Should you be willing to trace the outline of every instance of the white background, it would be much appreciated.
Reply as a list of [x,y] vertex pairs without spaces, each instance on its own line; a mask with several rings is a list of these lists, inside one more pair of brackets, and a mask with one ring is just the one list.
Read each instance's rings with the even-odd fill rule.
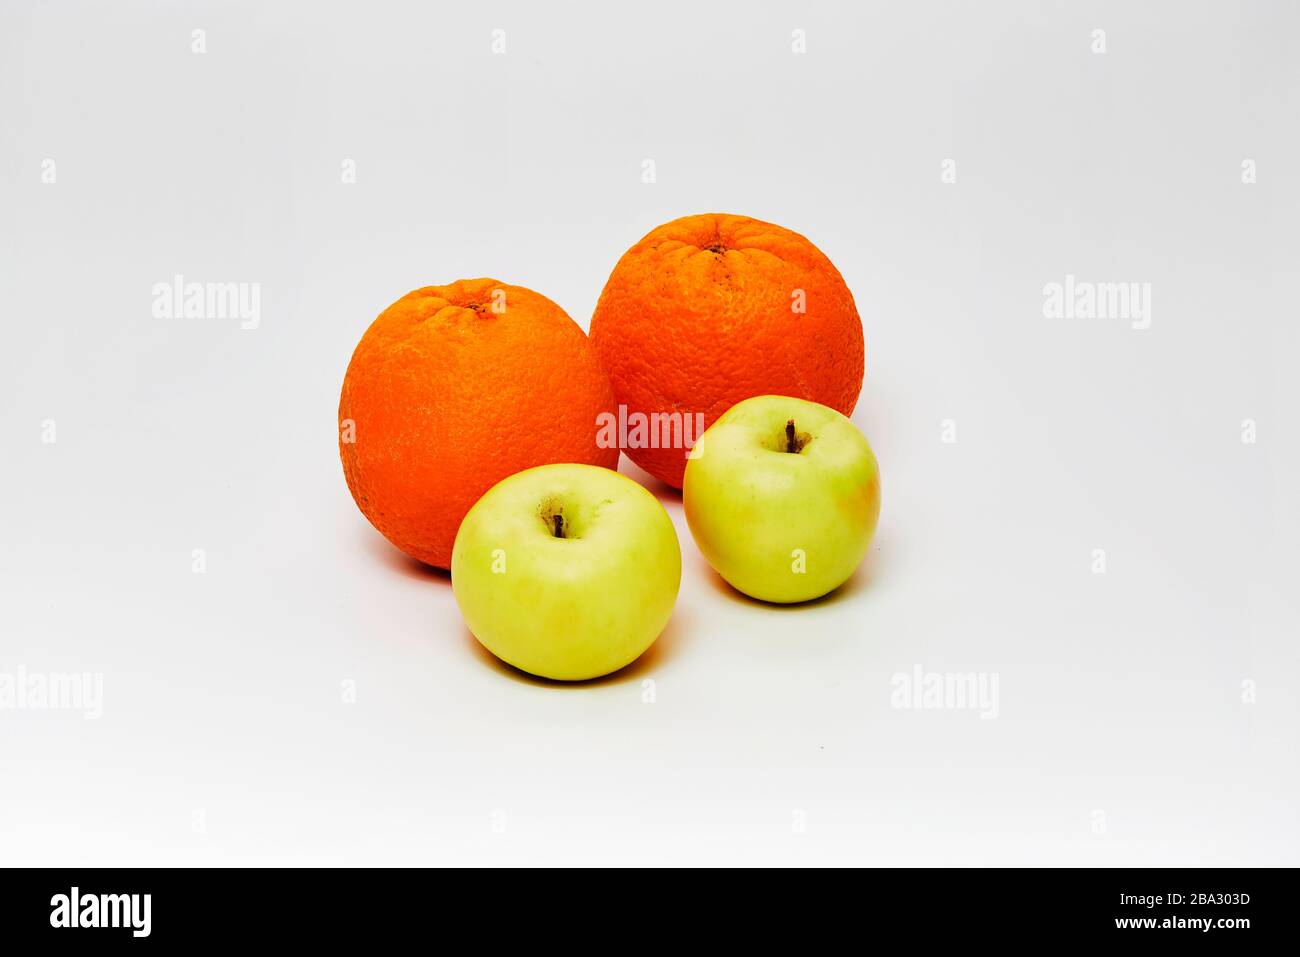
[[[103,712],[0,710],[0,862],[21,864],[454,863],[1300,864],[1299,769],[1297,314],[1300,14],[1280,3],[555,4],[75,3],[6,2],[0,13],[0,671],[102,673]],[[535,682],[494,662],[463,628],[445,575],[413,565],[371,529],[350,500],[337,456],[337,394],[352,347],[378,311],[413,287],[486,274],[551,296],[584,327],[616,257],[656,223],[705,210],[748,214],[804,232],[837,263],[857,298],[867,341],[867,377],[855,417],[881,459],[885,503],[874,553],[851,584],[817,605],[779,610],[736,596],[701,562],[672,491],[651,483],[679,527],[685,565],[679,604],[666,634],[638,664],[600,683],[569,687]],[[1043,317],[1043,286],[1065,278],[1151,283],[1152,324]],[[261,321],[153,318],[151,287],[179,273],[189,281],[261,283]],[[892,675],[924,671],[998,674],[998,715],[891,707]]]

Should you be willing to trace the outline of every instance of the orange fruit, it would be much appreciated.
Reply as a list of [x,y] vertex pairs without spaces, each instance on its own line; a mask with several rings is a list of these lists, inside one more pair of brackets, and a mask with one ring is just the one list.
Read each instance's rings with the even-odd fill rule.
[[544,464],[573,462],[615,468],[620,451],[597,446],[597,416],[615,406],[609,384],[583,331],[556,303],[531,290],[483,278],[415,290],[388,307],[371,323],[355,350],[344,378],[339,408],[341,457],[347,484],[361,512],[393,545],[424,563],[448,569],[453,543],[463,517],[482,494],[502,479],[519,471]]
[[[651,427],[641,446],[623,449],[642,469],[680,489],[688,450],[676,441],[677,434],[699,436],[694,413],[702,413],[705,428],[738,401],[757,395],[787,395],[827,405],[848,416],[854,409],[863,382],[864,348],[861,322],[851,293],[832,262],[805,237],[781,226],[729,214],[702,214],[677,219],[651,231],[621,257],[605,285],[592,318],[589,334],[629,421],[668,423],[662,415],[690,416],[686,423],[673,422],[672,443],[655,441],[668,430]],[[636,428],[627,430],[633,444],[638,444]]]

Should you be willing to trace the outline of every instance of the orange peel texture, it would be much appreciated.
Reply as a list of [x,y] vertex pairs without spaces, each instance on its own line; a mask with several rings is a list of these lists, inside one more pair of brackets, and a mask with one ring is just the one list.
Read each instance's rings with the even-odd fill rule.
[[[804,236],[782,227],[746,217],[724,214],[701,214],[678,219],[654,229],[622,256],[604,287],[591,321],[590,337],[613,386],[615,398],[632,415],[703,413],[705,428],[735,403],[755,395],[780,394],[818,402],[850,416],[862,387],[865,355],[861,321],[850,291],[833,263]],[[642,469],[680,489],[688,449],[643,447],[623,449]]]
[[535,291],[485,278],[417,289],[392,304],[374,320],[355,349],[344,379],[339,407],[340,453],[347,484],[362,514],[394,545],[420,562],[448,569],[453,543],[463,517],[484,492],[506,476],[542,464],[573,462],[616,468],[619,449],[597,447],[597,415],[615,408],[611,388],[586,335],[558,305]]

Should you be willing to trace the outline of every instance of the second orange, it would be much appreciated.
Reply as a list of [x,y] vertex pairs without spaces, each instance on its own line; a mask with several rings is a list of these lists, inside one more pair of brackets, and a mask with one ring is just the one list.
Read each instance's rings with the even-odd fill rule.
[[[836,267],[810,240],[788,229],[747,217],[713,213],[678,218],[651,231],[622,256],[605,285],[592,318],[589,334],[626,416],[650,423],[641,443],[623,449],[643,470],[680,489],[688,451],[681,443],[655,441],[662,435],[692,434],[690,423],[702,416],[705,428],[738,401],[757,395],[779,394],[821,403],[847,415],[853,411],[863,382],[864,346],[861,322],[851,293]],[[660,428],[674,417],[688,417],[687,428]]]

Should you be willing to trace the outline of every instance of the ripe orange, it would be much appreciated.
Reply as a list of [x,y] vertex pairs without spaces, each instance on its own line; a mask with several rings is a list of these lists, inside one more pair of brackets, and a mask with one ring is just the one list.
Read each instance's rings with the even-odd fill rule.
[[355,350],[345,376],[340,401],[340,452],[349,489],[363,514],[393,545],[422,562],[447,569],[460,521],[481,495],[505,476],[542,464],[572,462],[615,468],[619,449],[597,447],[597,416],[615,407],[609,384],[583,331],[558,305],[534,291],[484,278],[419,289],[394,302],[370,325]]
[[[703,414],[705,428],[738,401],[757,395],[780,394],[821,403],[849,416],[855,405],[863,382],[864,350],[861,322],[851,293],[832,262],[805,237],[777,225],[726,213],[683,217],[654,229],[622,256],[604,287],[593,316],[589,334],[629,420],[637,413],[654,423],[650,416]],[[659,433],[653,426],[644,447],[623,449],[641,468],[680,489],[688,450],[648,446]]]

